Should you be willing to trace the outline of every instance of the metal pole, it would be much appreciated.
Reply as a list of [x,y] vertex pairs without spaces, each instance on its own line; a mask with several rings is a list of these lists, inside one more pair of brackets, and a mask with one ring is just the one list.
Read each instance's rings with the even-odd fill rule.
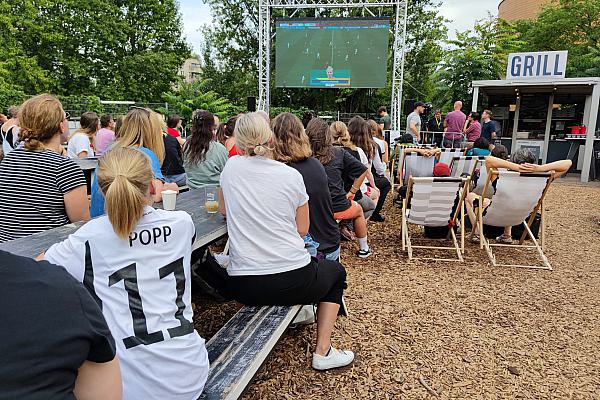
[[596,83],[593,88],[593,89],[590,107],[589,121],[587,126],[587,130],[585,144],[584,157],[581,175],[581,182],[588,182],[589,178],[593,151],[597,121],[598,113],[600,106],[600,83]]
[[544,147],[542,157],[542,164],[547,163],[547,156],[548,152],[549,142],[551,127],[552,114],[553,110],[554,98],[554,93],[551,93],[549,99],[548,110],[547,114],[545,131],[544,142]]
[[480,87],[477,86],[473,87],[473,98],[471,111],[473,112],[477,112],[478,103],[479,93],[479,88]]
[[514,118],[513,130],[511,148],[511,155],[512,153],[513,155],[516,150],[517,139],[518,125],[520,111],[521,101],[521,96],[519,95],[518,94],[516,102],[516,106]]

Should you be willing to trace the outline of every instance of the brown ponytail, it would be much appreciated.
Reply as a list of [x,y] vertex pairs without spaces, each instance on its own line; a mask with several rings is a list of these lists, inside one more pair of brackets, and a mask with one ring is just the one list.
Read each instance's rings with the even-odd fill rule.
[[109,220],[115,232],[121,239],[126,240],[137,225],[143,213],[144,207],[149,204],[149,189],[153,176],[149,158],[140,151],[132,148],[119,147],[110,151],[100,158],[97,177],[100,188],[105,197],[105,209]]

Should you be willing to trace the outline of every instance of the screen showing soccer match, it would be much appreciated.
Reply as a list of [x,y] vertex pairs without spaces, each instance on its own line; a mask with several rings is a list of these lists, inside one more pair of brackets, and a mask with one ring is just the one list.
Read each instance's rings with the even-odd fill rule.
[[276,87],[328,88],[379,88],[386,87],[387,69],[388,42],[390,25],[389,18],[342,18],[338,19],[277,19],[276,24]]

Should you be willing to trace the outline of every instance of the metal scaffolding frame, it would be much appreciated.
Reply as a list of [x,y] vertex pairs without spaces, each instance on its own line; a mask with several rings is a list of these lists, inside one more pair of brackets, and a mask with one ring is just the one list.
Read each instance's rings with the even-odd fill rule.
[[402,111],[402,104],[404,69],[406,34],[406,28],[408,4],[408,0],[277,0],[259,0],[259,29],[258,82],[259,86],[258,109],[268,112],[270,104],[270,74],[271,32],[271,9],[288,9],[295,10],[291,13],[292,18],[300,9],[338,9],[361,8],[374,17],[373,8],[384,7],[394,7],[393,41],[392,50],[393,54],[392,73],[392,93],[390,114],[392,122],[392,129],[400,129],[400,119]]

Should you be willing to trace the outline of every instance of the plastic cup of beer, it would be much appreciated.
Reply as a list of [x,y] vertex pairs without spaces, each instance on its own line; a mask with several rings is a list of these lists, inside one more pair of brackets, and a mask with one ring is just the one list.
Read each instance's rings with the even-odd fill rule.
[[205,207],[207,212],[211,214],[217,212],[219,208],[218,187],[206,187],[205,190]]
[[164,210],[175,210],[177,196],[177,192],[173,190],[166,190],[161,192],[163,207]]

